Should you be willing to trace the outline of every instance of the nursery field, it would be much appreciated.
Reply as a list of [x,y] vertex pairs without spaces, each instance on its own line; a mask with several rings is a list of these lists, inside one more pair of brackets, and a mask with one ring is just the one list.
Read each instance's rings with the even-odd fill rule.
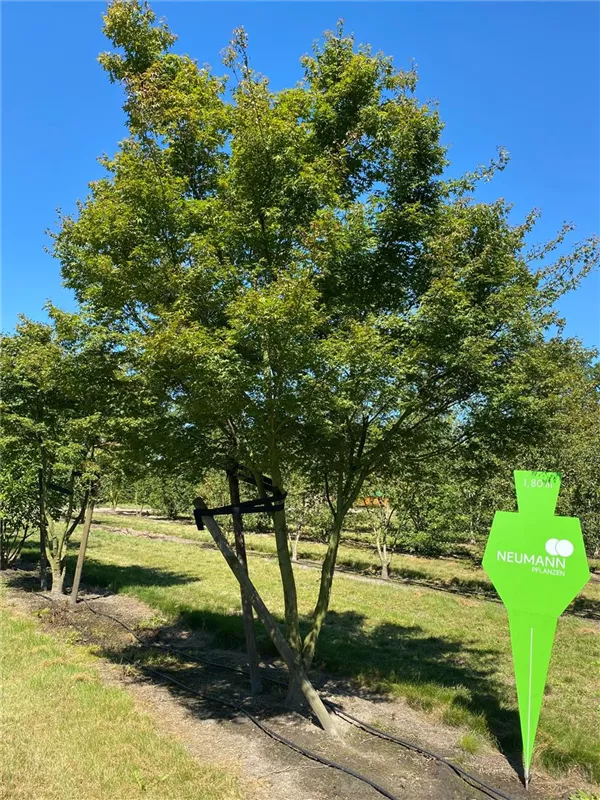
[[[146,0],[109,0],[104,4],[75,4],[69,17],[54,3],[44,24],[12,7],[13,72],[49,75],[13,93],[13,181],[12,270],[17,292],[0,339],[0,597],[2,613],[2,797],[11,800],[306,800],[600,800],[600,350],[591,288],[600,268],[600,241],[591,212],[598,188],[580,110],[589,111],[589,63],[598,55],[593,18],[557,7],[534,24],[541,46],[532,48],[530,4],[501,25],[493,10],[430,15],[357,4],[348,25],[325,4],[280,4],[281,20],[252,3],[207,15],[198,3],[174,4],[171,23]],[[87,113],[77,88],[84,81],[95,89]],[[38,177],[34,205],[21,165]],[[506,30],[523,32],[523,62]],[[50,145],[32,148],[23,128]],[[569,52],[568,70],[554,53]]]
[[[398,553],[392,556],[389,575],[394,579],[460,594],[483,595],[492,599],[498,599],[494,588],[480,565],[482,553],[473,548],[467,557],[428,557]],[[174,521],[144,517],[129,513],[110,513],[103,509],[94,516],[95,524],[108,530],[115,529],[186,539],[213,545],[212,539],[208,531],[198,531],[192,522],[182,520]],[[339,548],[337,563],[339,569],[376,577],[380,572],[380,563],[372,543],[355,534],[351,536],[345,535]],[[591,616],[600,620],[600,575],[596,574],[570,606],[569,611]],[[297,554],[299,561],[322,563],[327,548],[325,544],[305,537],[298,543]],[[245,532],[247,550],[275,557],[276,551],[274,537],[268,534]],[[600,570],[600,560],[590,559],[590,569]]]
[[[419,586],[357,580],[355,576],[341,574],[336,577],[331,606],[319,645],[315,667],[376,694],[405,697],[410,705],[447,724],[460,727],[472,740],[488,740],[508,756],[518,753],[520,738],[506,614],[501,605],[483,598],[442,592]],[[157,611],[157,626],[176,623],[210,632],[222,647],[242,647],[243,636],[238,587],[219,553],[172,540],[156,540],[95,529],[91,538],[85,573],[86,584],[138,597]],[[575,768],[594,782],[600,783],[600,688],[597,677],[600,660],[600,627],[596,620],[565,615],[559,623],[533,763],[559,775]],[[250,558],[250,575],[267,603],[281,619],[282,603],[276,562],[257,555]],[[319,571],[296,568],[300,612],[307,621],[317,592]],[[261,653],[274,654],[265,634],[257,627]],[[157,526],[174,532],[179,526],[142,520],[139,524]],[[429,576],[442,581],[444,574],[434,572],[441,562],[432,561]],[[253,547],[256,537],[249,536],[249,545]],[[590,599],[598,586],[591,584]],[[183,526],[188,536],[194,528]]]

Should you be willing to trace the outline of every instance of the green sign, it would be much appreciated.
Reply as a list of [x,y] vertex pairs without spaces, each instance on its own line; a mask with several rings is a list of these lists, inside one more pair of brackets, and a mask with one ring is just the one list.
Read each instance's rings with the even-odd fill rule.
[[483,560],[483,566],[507,609],[508,613],[522,735],[525,784],[528,785],[533,748],[557,621],[560,615],[588,581],[590,576],[579,520],[575,518],[554,516],[560,485],[559,474],[528,471],[514,471],[519,513],[496,511]]

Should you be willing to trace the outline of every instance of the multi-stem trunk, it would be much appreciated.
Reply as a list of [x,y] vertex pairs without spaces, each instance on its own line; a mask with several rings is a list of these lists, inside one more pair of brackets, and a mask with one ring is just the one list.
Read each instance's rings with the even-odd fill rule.
[[76,527],[83,521],[85,512],[90,498],[90,489],[85,492],[80,510],[73,519],[74,507],[73,499],[74,479],[74,472],[71,477],[69,506],[64,521],[60,524],[46,514],[47,524],[46,555],[51,568],[53,581],[51,593],[55,596],[62,596],[66,568],[65,563],[67,544]]
[[[335,725],[324,704],[307,677],[299,653],[293,651],[288,642],[279,629],[276,621],[267,608],[250,579],[246,571],[227,542],[220,528],[212,516],[203,516],[202,520],[225,559],[237,580],[252,604],[259,618],[288,668],[290,676],[290,685],[298,686],[309,706],[326,732],[330,734],[336,734]],[[196,508],[205,509],[206,505],[202,499],[198,498],[193,502]]]
[[80,583],[87,547],[90,529],[92,521],[95,502],[95,491],[91,493],[89,502],[85,512],[85,517],[76,567],[73,582],[71,597],[71,604],[76,606]]
[[47,526],[46,555],[52,577],[51,595],[55,598],[61,598],[63,595],[64,583],[66,568],[64,561],[66,547],[70,526],[70,516],[68,516],[66,521],[62,524],[58,523],[50,517],[47,517]]
[[64,594],[64,580],[66,571],[66,567],[64,566],[60,569],[60,565],[54,562],[51,562],[52,585],[51,590],[51,596],[57,599],[62,598]]
[[313,614],[311,627],[303,642],[302,658],[305,669],[309,669],[314,658],[317,642],[329,608],[333,581],[342,529],[347,514],[362,488],[367,475],[366,469],[354,477],[350,476],[344,484],[343,477],[344,473],[343,464],[341,465],[338,481],[338,490],[334,508],[329,495],[329,489],[326,481],[327,498],[334,516],[329,538],[328,547],[322,567],[318,599]]
[[49,517],[48,522],[46,546],[46,556],[50,569],[52,578],[51,595],[56,598],[63,596],[64,579],[65,575],[64,554],[66,547],[66,538],[70,522],[70,518],[64,523],[64,527]]

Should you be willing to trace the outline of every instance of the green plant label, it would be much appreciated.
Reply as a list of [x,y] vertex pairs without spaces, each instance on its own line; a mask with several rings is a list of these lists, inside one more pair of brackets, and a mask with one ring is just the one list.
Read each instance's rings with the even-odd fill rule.
[[523,744],[524,780],[528,783],[533,749],[556,626],[558,617],[586,584],[590,576],[579,519],[555,516],[554,512],[560,487],[560,476],[555,473],[515,470],[514,475],[519,513],[496,511],[483,558],[483,566],[508,611],[509,623]]

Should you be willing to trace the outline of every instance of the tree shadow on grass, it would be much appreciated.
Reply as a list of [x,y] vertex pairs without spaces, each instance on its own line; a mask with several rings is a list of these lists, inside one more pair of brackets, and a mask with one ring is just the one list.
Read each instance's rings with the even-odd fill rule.
[[[469,578],[454,576],[447,579],[434,577],[424,569],[403,566],[399,567],[391,566],[389,583],[407,584],[465,597],[471,596],[491,602],[503,604],[495,589],[487,579],[477,577]],[[571,616],[576,616],[589,619],[600,619],[600,601],[582,596],[577,598],[568,607],[564,613]],[[354,574],[358,572],[371,577],[379,577],[380,569],[375,565],[370,565],[366,570],[360,561],[353,561],[345,557],[336,569],[339,573]]]
[[[496,666],[500,651],[466,637],[462,642],[442,636],[431,636],[419,625],[406,626],[388,623],[372,626],[360,612],[330,612],[320,638],[315,665],[311,677],[316,687],[340,694],[357,695],[374,702],[383,702],[392,694],[404,695],[411,707],[426,711],[438,707],[442,709],[442,719],[449,725],[464,725],[495,738],[498,747],[518,774],[522,777],[520,728],[517,711],[505,702],[507,687],[496,674]],[[217,660],[232,664],[243,665],[244,633],[241,615],[229,615],[192,607],[180,609],[180,614],[173,623],[151,632],[149,639],[183,648],[201,657],[214,658],[214,648],[239,651],[235,654],[220,652]],[[199,664],[183,667],[170,665],[178,680],[195,685],[201,685],[240,702],[250,699],[246,679],[227,670],[220,672]],[[277,656],[275,648],[260,625],[256,623],[259,652],[266,662]],[[185,640],[189,629],[210,634],[201,643]],[[264,699],[257,704],[261,714],[269,715],[274,708]],[[286,672],[271,665],[270,675],[285,680]],[[174,688],[175,695],[183,696],[185,690]],[[214,705],[203,703],[199,710],[210,707],[215,712]],[[304,619],[302,628],[308,629],[309,621]],[[277,704],[282,701],[276,690]]]
[[[520,731],[518,713],[504,703],[508,687],[497,677],[496,666],[500,651],[494,647],[487,647],[465,633],[464,641],[427,633],[420,625],[405,626],[389,623],[372,626],[365,615],[357,611],[338,612],[330,611],[319,640],[313,678],[318,686],[331,685],[331,677],[343,679],[341,684],[334,680],[336,691],[348,691],[376,701],[395,693],[405,696],[411,706],[424,710],[442,706],[444,721],[452,725],[464,724],[491,734],[504,754],[516,770],[520,771]],[[245,639],[241,614],[226,614],[189,604],[177,604],[177,620],[152,635],[167,642],[172,632],[184,630],[200,631],[210,635],[210,647],[243,652]],[[126,585],[171,585],[192,580],[185,576],[178,576],[166,570],[151,570],[136,566],[116,567],[91,561],[86,564],[86,584],[107,586],[115,591]],[[279,655],[261,624],[255,622],[258,647],[262,656],[269,660]],[[308,632],[310,621],[307,617],[301,623],[302,633]]]
[[579,596],[570,604],[565,613],[586,618],[595,619],[600,619],[600,601],[589,598],[583,596]]
[[[464,725],[483,734],[492,736],[498,748],[518,775],[523,780],[520,727],[515,699],[507,699],[508,687],[497,675],[496,666],[501,651],[472,639],[466,631],[462,641],[428,633],[419,625],[400,625],[386,622],[372,627],[364,615],[355,611],[339,613],[332,610],[328,615],[319,641],[315,665],[333,675],[348,678],[347,687],[336,685],[336,692],[359,695],[375,702],[387,699],[390,694],[404,696],[411,707],[424,711],[441,708],[443,722],[452,726]],[[324,685],[321,680],[315,679],[316,686]],[[331,688],[331,681],[324,684]]]
[[[428,636],[420,625],[406,626],[387,623],[367,628],[365,616],[357,612],[331,613],[319,642],[317,663],[311,674],[315,687],[339,694],[355,695],[374,702],[384,702],[399,684],[398,694],[406,696],[410,706],[426,711],[440,704],[444,709],[443,720],[450,725],[465,725],[494,735],[499,748],[518,774],[522,776],[519,724],[517,712],[500,702],[507,689],[494,675],[494,665],[500,652],[493,648],[483,648],[472,642],[459,643],[442,636]],[[223,669],[200,663],[185,664],[185,659],[159,650],[147,651],[134,646],[116,651],[108,646],[102,655],[118,662],[133,659],[140,674],[149,681],[162,682],[157,670],[208,696],[190,698],[183,687],[167,683],[169,691],[198,716],[231,719],[235,711],[218,703],[218,697],[240,705],[251,701],[247,677],[228,669],[226,665],[243,667],[244,632],[241,616],[196,609],[183,610],[173,623],[141,635],[147,643],[166,643],[199,657],[223,663]],[[284,695],[281,688],[267,685],[265,694],[252,702],[253,711],[264,718],[281,713]],[[267,663],[276,655],[275,648],[257,623],[260,657]],[[187,642],[185,636],[191,627],[211,635],[200,642],[192,636]],[[269,675],[285,682],[287,672],[270,664]]]
[[448,579],[432,577],[431,573],[418,569],[403,566],[391,569],[392,578],[397,578],[404,582],[419,584],[442,591],[466,595],[470,594],[479,595],[485,595],[487,599],[499,600],[498,596],[488,579],[475,577],[469,578],[454,576]]
[[383,693],[395,693],[405,696],[412,707],[427,710],[442,705],[444,722],[451,725],[464,724],[492,735],[501,751],[515,768],[520,772],[520,730],[518,713],[505,702],[507,687],[497,675],[496,666],[501,651],[472,639],[466,631],[463,642],[440,635],[430,635],[419,625],[404,626],[386,622],[370,627],[365,616],[357,612],[331,612],[328,616],[319,642],[317,658],[319,665],[333,674],[340,675]]
[[[503,701],[508,687],[497,677],[496,666],[500,651],[475,640],[466,632],[462,641],[428,633],[419,625],[399,625],[386,622],[374,625],[359,611],[336,612],[330,610],[319,641],[313,676],[315,684],[342,693],[358,694],[375,702],[395,693],[406,697],[411,706],[425,710],[439,706],[443,711],[443,719],[449,724],[469,726],[489,731],[515,770],[521,773],[519,720],[516,710]],[[239,651],[244,649],[243,621],[240,614],[229,614],[177,603],[177,620],[152,634],[159,641],[177,629],[202,631],[210,635],[208,647]],[[165,569],[105,564],[88,557],[84,570],[84,582],[89,587],[102,587],[117,592],[130,586],[174,586],[195,581],[193,576],[179,574]],[[214,674],[199,665],[188,666],[178,663],[170,666],[177,678],[185,683],[197,681],[216,692],[241,701],[248,699],[246,681],[225,670],[215,683]],[[278,655],[263,628],[256,623],[259,650],[264,659]],[[195,699],[191,703],[199,714],[208,708],[213,716],[218,714],[217,704]],[[118,660],[121,656],[108,645],[105,656]],[[74,556],[69,556],[68,574],[73,574]],[[301,624],[304,633],[308,628],[310,620],[304,619]],[[184,689],[169,688],[179,696],[185,695]],[[221,716],[230,718],[231,712],[221,707]],[[153,681],[151,667],[144,674]]]
[[[90,587],[101,587],[115,593],[128,586],[164,586],[179,585],[196,581],[196,578],[166,569],[144,567],[134,564],[123,566],[124,565],[105,564],[87,556],[84,566],[83,579],[86,585]],[[39,581],[38,564],[34,562],[21,562],[19,570],[11,574],[7,573],[5,579],[8,586],[28,591],[39,591]],[[65,589],[71,586],[76,559],[75,555],[68,555],[66,561],[67,570],[65,580]]]
[[264,719],[282,714],[284,693],[267,690],[263,696],[252,698],[245,674],[213,667],[195,662],[186,662],[185,656],[178,656],[159,650],[150,650],[133,645],[122,649],[106,647],[100,650],[100,655],[116,663],[131,662],[135,665],[136,678],[146,682],[165,686],[169,693],[200,719],[232,720],[243,713],[236,710],[236,706],[252,708],[252,712]]
[[[199,578],[160,567],[144,567],[136,564],[126,565],[117,565],[105,563],[87,557],[85,563],[83,572],[85,584],[89,586],[98,586],[103,587],[113,592],[119,592],[122,588],[139,586],[154,587],[160,587],[180,585],[197,582]],[[67,567],[67,574],[73,573],[75,559],[73,559],[73,568]]]

